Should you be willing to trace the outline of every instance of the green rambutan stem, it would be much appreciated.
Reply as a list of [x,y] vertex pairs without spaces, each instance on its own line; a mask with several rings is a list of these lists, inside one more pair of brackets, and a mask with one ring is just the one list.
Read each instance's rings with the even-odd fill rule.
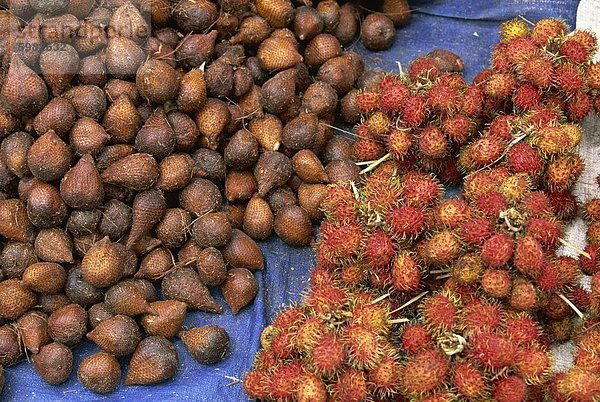
[[570,301],[564,294],[560,293],[558,293],[558,296],[569,305],[574,312],[581,318],[583,319],[584,317],[583,313],[579,310],[577,306]]

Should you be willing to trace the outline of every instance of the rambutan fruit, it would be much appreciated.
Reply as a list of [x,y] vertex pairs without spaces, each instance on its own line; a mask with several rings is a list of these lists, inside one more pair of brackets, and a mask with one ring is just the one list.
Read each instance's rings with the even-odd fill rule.
[[578,206],[577,201],[574,195],[568,190],[563,190],[561,191],[550,191],[546,193],[549,199],[552,209],[553,213],[561,220],[566,221],[572,220],[577,214],[578,210]]
[[320,243],[319,247],[323,249],[327,260],[336,263],[345,260],[351,259],[358,253],[363,237],[363,228],[356,224],[343,224],[338,227],[330,229]]
[[302,351],[310,351],[319,340],[322,335],[326,332],[326,327],[319,319],[315,317],[311,317],[302,323],[298,328],[296,332],[295,343],[298,348]]
[[453,231],[445,230],[435,234],[430,238],[425,241],[423,260],[429,265],[433,267],[439,267],[451,263],[461,253],[461,245],[457,236]]
[[343,266],[339,271],[338,278],[341,284],[348,287],[354,287],[362,285],[367,279],[367,273],[365,268],[362,264],[358,263],[350,263]]
[[589,310],[591,306],[591,300],[589,292],[581,286],[574,286],[569,295],[570,299],[580,310],[584,312]]
[[399,391],[400,381],[400,365],[393,355],[386,355],[380,363],[368,371],[368,380],[370,384],[375,390],[377,394],[385,398],[391,396]]
[[298,382],[295,397],[298,402],[326,402],[329,396],[325,384],[322,379],[313,374],[308,373],[301,376]]
[[356,217],[358,208],[358,202],[356,199],[351,186],[349,183],[339,183],[334,185],[328,186],[326,194],[321,204],[321,208],[322,208],[329,221],[337,223],[354,221]]
[[516,81],[514,77],[510,74],[506,73],[495,73],[485,82],[484,87],[484,93],[492,98],[502,100],[508,98],[512,93],[515,89],[516,85]]
[[425,57],[421,57],[412,61],[409,66],[408,73],[410,79],[413,83],[433,81],[440,75],[440,72],[432,58]]
[[585,402],[597,400],[600,396],[600,376],[589,371],[574,367],[567,371],[557,384],[557,388],[560,394],[562,394],[566,396],[568,400],[575,402]]
[[587,220],[591,222],[595,221],[600,220],[600,198],[591,198],[584,204],[582,214],[583,212],[583,217]]
[[513,105],[520,110],[524,111],[529,110],[539,105],[542,99],[542,94],[541,90],[537,87],[530,84],[524,83],[517,87],[513,95]]
[[530,178],[528,175],[521,173],[511,175],[505,179],[501,184],[498,190],[507,201],[513,205],[519,203],[525,195],[529,192],[532,186]]
[[590,58],[592,54],[590,48],[576,38],[570,36],[558,47],[558,51],[559,55],[565,58],[569,62],[579,65],[586,63]]
[[494,330],[499,326],[502,321],[503,312],[502,309],[498,304],[490,302],[482,298],[478,298],[464,303],[461,320],[461,323],[466,332],[470,334],[480,332],[485,332]]
[[600,245],[600,221],[595,221],[590,223],[586,231],[586,240],[587,240],[589,244],[596,245]]
[[305,305],[318,315],[325,315],[337,312],[348,302],[348,294],[344,289],[330,284],[324,284],[319,286],[311,286],[310,290],[305,299]]
[[552,368],[552,362],[547,352],[536,345],[523,348],[518,349],[515,355],[514,367],[517,373],[529,384],[539,384],[543,382]]
[[362,256],[365,263],[372,267],[381,268],[389,265],[395,254],[395,250],[396,244],[388,234],[382,230],[378,229],[373,231],[367,236]]
[[502,140],[501,140],[496,137],[487,135],[480,138],[472,143],[467,149],[469,156],[474,168],[479,169],[492,164],[500,158],[504,151],[505,145]]
[[567,303],[556,293],[551,293],[545,298],[543,308],[543,312],[545,316],[555,320],[564,318],[572,315],[573,312]]
[[583,44],[589,52],[593,54],[597,51],[597,39],[596,35],[593,31],[586,29],[575,29],[570,35],[569,40],[574,40],[579,42]]
[[577,122],[581,121],[589,114],[592,109],[592,103],[591,99],[589,95],[583,91],[578,91],[569,98],[566,103],[567,116],[568,116],[570,121]]
[[452,384],[463,397],[472,400],[476,400],[483,399],[488,390],[487,389],[486,379],[484,375],[473,363],[468,360],[463,360],[456,364],[453,369],[452,380]]
[[406,174],[403,178],[403,186],[402,191],[405,204],[421,207],[426,207],[431,205],[442,197],[443,188],[437,180],[431,176],[420,172],[413,171]]
[[370,134],[376,138],[380,138],[385,136],[388,133],[392,126],[392,120],[387,114],[382,111],[376,111],[368,117],[366,121],[367,128]]
[[439,127],[432,125],[430,125],[423,128],[418,138],[419,151],[427,157],[434,158],[441,158],[445,156],[448,151],[449,145],[447,140]]
[[490,191],[483,194],[475,199],[474,206],[485,216],[489,218],[498,218],[499,214],[504,211],[509,207],[504,196],[500,192],[496,191]]
[[552,261],[546,260],[541,270],[535,279],[535,282],[538,288],[543,292],[549,292],[557,290],[559,287],[560,273]]
[[488,135],[499,139],[505,142],[511,141],[513,137],[513,131],[515,128],[517,122],[518,116],[514,115],[497,115],[492,121],[489,127],[488,131]]
[[515,249],[513,262],[515,267],[522,273],[529,276],[535,277],[540,274],[546,262],[541,244],[532,236],[525,236],[517,240]]
[[421,314],[421,318],[426,327],[437,333],[441,333],[452,330],[457,322],[457,301],[452,298],[452,296],[442,293],[438,293],[428,297],[420,304],[419,309]]
[[440,85],[446,85],[454,89],[462,92],[468,86],[463,75],[459,73],[451,72],[445,72],[439,76],[436,83]]
[[582,323],[580,330],[581,332],[576,340],[579,348],[588,350],[596,353],[600,351],[600,331],[596,324],[593,320],[587,320]]
[[334,280],[334,274],[333,269],[331,269],[322,265],[316,265],[311,271],[309,275],[310,277],[310,281],[311,285],[316,286],[326,284],[332,284]]
[[554,67],[551,60],[547,57],[536,55],[529,58],[519,65],[518,72],[520,79],[525,82],[529,82],[542,89],[546,89],[551,86],[554,78]]
[[401,83],[396,83],[398,84],[390,85],[385,89],[384,89],[379,100],[379,108],[384,112],[389,115],[395,115],[399,113],[402,109],[403,104],[407,98],[412,94],[409,87]]
[[473,124],[471,120],[466,116],[462,114],[457,114],[455,115],[446,117],[442,119],[442,130],[449,140],[458,145],[462,145],[466,143],[470,137],[472,133],[473,128]]
[[462,175],[458,169],[457,163],[457,159],[452,156],[442,159],[442,168],[437,174],[441,181],[448,184],[453,186],[458,185],[462,178]]
[[481,332],[470,337],[470,352],[472,357],[484,367],[491,370],[500,370],[510,366],[514,363],[514,356],[517,348],[513,342],[505,336],[492,332]]
[[599,271],[600,271],[600,260],[599,262],[598,257],[600,246],[596,245],[587,245],[583,250],[588,253],[590,257],[582,256],[579,260],[580,267],[583,273],[587,275],[592,275]]
[[504,319],[505,334],[510,340],[518,346],[529,346],[539,338],[541,330],[536,322],[528,313],[509,313]]
[[571,138],[569,136],[562,126],[546,126],[538,129],[534,132],[532,142],[540,151],[544,155],[548,156],[561,154],[569,150],[572,146]]
[[378,107],[380,98],[380,93],[374,92],[368,92],[360,92],[356,97],[356,104],[361,113],[365,114],[374,111]]
[[514,244],[513,239],[508,235],[498,231],[497,233],[488,238],[483,244],[481,251],[481,256],[485,264],[490,267],[495,268],[500,267],[508,263],[513,254]]
[[600,358],[597,354],[592,351],[586,349],[580,348],[575,355],[574,365],[581,369],[587,370],[596,374],[600,374]]
[[448,85],[444,85],[437,82],[436,84],[432,85],[427,94],[427,104],[432,111],[437,114],[442,116],[454,114],[459,110],[462,102],[459,92],[454,88],[453,88]]
[[353,144],[353,156],[356,161],[369,161],[376,160],[383,156],[385,152],[385,146],[382,142],[367,138],[358,138]]
[[567,33],[568,29],[567,25],[563,20],[556,18],[543,18],[536,23],[531,30],[531,34],[530,35],[533,41],[541,47],[546,45],[551,42],[555,42],[563,37]]
[[473,85],[467,88],[464,92],[462,102],[461,113],[468,117],[479,117],[482,113],[483,110],[484,96],[483,90],[477,86]]
[[522,402],[526,401],[527,395],[527,385],[522,378],[516,375],[510,375],[505,377],[501,377],[495,381],[492,387],[492,396],[496,402]]
[[385,73],[384,72],[383,77],[380,78],[378,84],[377,82],[376,88],[380,90],[380,91],[384,91],[393,86],[395,86],[403,83],[402,77],[398,75],[390,73]]
[[409,127],[417,127],[424,121],[428,111],[426,99],[422,95],[416,94],[412,95],[405,100],[402,106],[402,121]]
[[558,287],[562,287],[574,285],[578,279],[580,275],[578,261],[574,258],[567,256],[559,256],[554,259],[554,264],[558,272]]
[[544,127],[550,125],[555,125],[561,120],[563,116],[553,107],[544,105],[535,107],[527,112],[525,115],[527,124],[534,127]]
[[291,328],[296,328],[304,319],[304,312],[301,306],[293,305],[281,311],[271,325],[273,328],[281,330],[287,330]]
[[295,332],[288,329],[278,330],[272,338],[270,347],[274,355],[277,359],[284,360],[290,359],[296,356],[298,351],[294,343]]
[[256,355],[253,362],[255,370],[260,370],[265,372],[269,372],[278,364],[278,360],[270,349],[261,349]]
[[405,205],[393,208],[386,216],[386,220],[392,233],[399,238],[415,238],[425,229],[426,219],[425,214],[421,208]]
[[400,251],[396,256],[393,263],[391,271],[391,283],[394,288],[400,292],[405,293],[410,293],[414,292],[420,288],[422,284],[422,269],[417,262],[413,255],[407,251]]
[[513,18],[502,23],[500,27],[501,41],[506,42],[514,38],[527,37],[529,34],[530,30],[528,25],[523,19],[519,18]]
[[442,352],[437,349],[427,349],[408,357],[401,370],[400,382],[402,390],[409,395],[421,395],[437,388],[443,383],[448,373],[449,367],[448,359]]
[[361,325],[352,325],[345,328],[343,334],[343,340],[346,346],[347,353],[350,360],[354,367],[361,369],[369,369],[374,367],[382,360],[384,353],[381,340],[375,332]]
[[483,262],[480,256],[474,253],[469,253],[459,257],[452,266],[452,277],[462,284],[474,286],[478,284],[483,272]]
[[268,374],[261,370],[254,370],[249,372],[248,372],[244,378],[243,386],[245,392],[249,397],[257,399],[266,399],[268,396]]
[[582,173],[585,167],[584,161],[579,154],[573,153],[557,157],[550,161],[548,164],[544,178],[546,186],[552,191],[563,190],[567,189],[573,185]]
[[463,186],[463,196],[469,200],[473,200],[484,194],[489,191],[496,190],[498,189],[499,183],[489,173],[489,171],[482,170],[474,172],[466,177],[465,178]]
[[290,399],[294,396],[298,382],[304,372],[304,368],[301,361],[296,360],[279,366],[272,372],[268,376],[268,395],[275,399],[282,400]]
[[520,207],[523,211],[528,216],[538,217],[545,216],[552,213],[552,207],[550,201],[548,197],[544,192],[540,191],[533,191],[528,193],[524,196],[522,201]]
[[313,369],[317,374],[329,376],[339,371],[343,366],[346,359],[346,351],[345,346],[341,339],[334,334],[329,332],[321,335],[309,352],[310,361]]
[[558,65],[555,69],[554,81],[557,88],[565,94],[570,95],[575,93],[583,89],[585,83],[585,79],[580,70],[575,66],[569,63]]
[[600,63],[594,62],[588,65],[586,69],[586,82],[590,89],[600,90]]
[[367,380],[364,372],[352,369],[349,369],[341,373],[333,387],[334,400],[341,402],[357,402],[366,401],[368,396]]
[[413,324],[408,326],[404,327],[401,337],[401,346],[408,354],[413,355],[430,348],[434,345],[430,334],[424,326],[416,324]]
[[511,278],[507,271],[500,269],[487,269],[483,274],[481,280],[481,286],[483,291],[487,294],[493,297],[498,298],[502,298],[508,295],[512,284]]
[[508,54],[508,48],[507,43],[502,42],[497,44],[494,48],[492,52],[490,64],[491,67],[495,73],[510,73],[512,68],[511,61]]
[[539,51],[538,47],[534,41],[528,37],[518,37],[505,42],[506,48],[505,52],[508,59],[513,67],[525,61],[534,55]]
[[486,239],[492,235],[494,231],[494,227],[491,221],[487,218],[476,216],[472,216],[465,220],[460,228],[460,238],[466,243],[473,246],[482,245]]
[[468,218],[470,210],[469,206],[464,200],[454,198],[444,200],[434,207],[431,217],[432,217],[435,226],[441,227],[454,228],[460,227],[464,221]]
[[484,69],[478,72],[473,79],[473,85],[479,86],[483,84],[491,75],[495,72],[490,68],[486,69]]
[[514,173],[523,173],[532,176],[536,176],[540,174],[542,170],[542,159],[538,151],[529,144],[525,142],[519,142],[508,150],[507,161],[509,166]]
[[529,281],[522,279],[516,279],[511,290],[508,302],[511,308],[517,311],[529,311],[533,309],[538,302],[538,295],[535,286]]
[[358,324],[380,335],[384,335],[388,333],[390,328],[389,317],[389,306],[384,302],[379,302],[374,305],[372,301],[363,305],[355,306],[352,312],[353,316],[351,322],[353,325]]
[[413,144],[413,137],[409,129],[402,129],[392,128],[388,136],[387,141],[387,146],[389,152],[395,160],[401,161],[405,159],[408,155],[410,151]]
[[567,342],[571,339],[573,335],[574,329],[573,321],[571,317],[566,317],[560,320],[554,320],[550,321],[545,324],[545,330],[549,337],[552,343],[563,343]]

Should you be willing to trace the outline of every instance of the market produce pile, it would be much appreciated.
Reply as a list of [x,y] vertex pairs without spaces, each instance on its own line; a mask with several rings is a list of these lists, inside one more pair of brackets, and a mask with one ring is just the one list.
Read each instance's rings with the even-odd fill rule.
[[[231,341],[225,329],[214,325],[191,328],[185,324],[189,310],[220,314],[224,309],[212,295],[219,290],[233,315],[252,303],[259,290],[254,272],[264,269],[264,258],[257,242],[275,234],[292,246],[307,246],[313,238],[313,225],[322,220],[320,204],[329,183],[359,179],[351,141],[333,133],[338,108],[345,110],[345,122],[357,123],[361,116],[354,106],[360,79],[367,80],[361,55],[346,48],[360,39],[371,51],[391,47],[397,28],[409,22],[411,14],[406,0],[383,0],[373,11],[353,2],[290,0],[102,0],[0,0],[0,360],[0,392],[4,383],[4,368],[27,358],[46,383],[57,385],[67,381],[74,370],[73,349],[86,337],[102,350],[84,359],[75,370],[83,387],[102,394],[117,389],[123,376],[125,385],[151,385],[174,377],[179,369],[179,355],[172,341],[178,336],[194,359],[203,364],[214,364],[227,356]],[[117,357],[131,360],[125,374]]]
[[[403,73],[386,75],[361,90],[354,100],[363,117],[355,130],[354,154],[365,169],[360,179],[330,185],[321,205],[326,217],[320,227],[310,285],[301,303],[284,309],[264,331],[253,369],[245,376],[244,389],[250,397],[266,401],[428,401],[491,400],[501,402],[534,401],[592,401],[600,399],[600,329],[597,312],[600,305],[600,263],[598,259],[600,199],[590,199],[579,209],[589,224],[584,251],[563,239],[565,226],[580,212],[572,189],[585,166],[577,150],[583,134],[579,122],[594,109],[600,114],[600,64],[592,62],[598,44],[594,33],[580,30],[569,33],[564,21],[548,18],[532,23],[519,17],[501,24],[501,42],[494,48],[489,69],[480,72],[469,85],[459,73],[445,71],[430,57],[416,59]],[[577,346],[572,367],[563,372],[555,372],[550,346],[569,341]],[[443,182],[462,185],[460,196],[444,198]],[[578,256],[567,256],[561,246]]]

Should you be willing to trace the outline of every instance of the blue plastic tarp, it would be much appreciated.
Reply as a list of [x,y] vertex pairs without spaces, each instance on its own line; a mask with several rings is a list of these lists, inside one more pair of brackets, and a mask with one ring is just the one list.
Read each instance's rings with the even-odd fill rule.
[[[156,386],[144,387],[139,386],[123,387],[107,395],[94,394],[84,389],[73,374],[65,384],[57,386],[47,385],[26,361],[5,370],[6,384],[0,400],[15,401],[129,400],[136,401],[182,400],[223,402],[248,400],[240,384],[229,385],[233,378],[243,378],[245,372],[251,368],[254,355],[258,348],[261,331],[284,306],[301,299],[314,256],[310,248],[291,248],[278,239],[273,238],[260,244],[266,260],[265,270],[256,274],[261,289],[254,303],[235,316],[227,311],[219,316],[196,312],[189,313],[185,325],[191,327],[213,323],[222,326],[229,332],[232,342],[231,351],[223,362],[213,366],[203,366],[195,362],[185,350],[180,340],[175,341],[180,356],[180,368],[175,378]],[[479,0],[427,1],[409,1],[414,12],[411,24],[397,31],[397,39],[392,49],[375,53],[367,51],[359,41],[351,47],[365,56],[366,67],[380,67],[387,71],[398,71],[397,61],[406,69],[412,59],[423,55],[435,48],[444,48],[459,54],[465,63],[465,74],[469,80],[480,70],[488,65],[491,48],[499,39],[498,31],[500,22],[520,15],[533,22],[544,17],[561,17],[574,28],[578,0]],[[88,341],[75,348],[75,369],[84,357],[98,350]],[[127,359],[121,359],[123,372],[127,371]],[[213,293],[224,306],[218,290],[214,289]]]

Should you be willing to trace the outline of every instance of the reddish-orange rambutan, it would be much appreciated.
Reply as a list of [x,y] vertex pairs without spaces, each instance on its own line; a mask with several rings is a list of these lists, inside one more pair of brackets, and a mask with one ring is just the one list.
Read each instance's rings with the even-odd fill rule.
[[453,369],[452,380],[452,384],[457,390],[461,396],[470,400],[475,400],[482,399],[488,391],[487,386],[487,380],[482,372],[469,360],[463,360],[456,364]]
[[452,297],[443,293],[438,293],[428,297],[420,304],[419,308],[422,322],[431,330],[437,332],[444,332],[452,330],[457,323],[457,310],[456,301],[452,299]]
[[395,254],[395,250],[396,244],[391,237],[391,236],[382,230],[378,229],[368,234],[366,238],[363,254],[363,261],[371,267],[381,268],[389,265]]
[[408,156],[413,144],[413,137],[409,129],[404,129],[392,128],[388,136],[387,141],[388,152],[390,153],[395,160],[400,161],[404,160]]
[[442,166],[441,170],[437,174],[441,181],[448,184],[452,185],[456,185],[462,180],[462,175],[458,169],[457,160],[454,156],[450,156],[443,159],[442,162]]
[[368,113],[373,111],[377,108],[379,104],[380,94],[376,92],[362,92],[356,95],[356,104],[359,110],[363,113]]
[[440,386],[445,381],[449,368],[448,358],[438,349],[426,349],[412,356],[409,356],[401,370],[401,387],[403,391],[410,395],[420,395],[433,390]]
[[474,123],[466,116],[460,113],[455,115],[446,117],[442,119],[442,130],[449,140],[458,145],[462,145],[466,143],[472,134]]
[[273,322],[271,326],[276,329],[286,330],[290,328],[294,328],[298,326],[304,319],[304,312],[302,308],[296,305],[288,307],[279,313],[277,317]]
[[510,74],[506,73],[496,73],[489,77],[489,78],[485,83],[484,90],[485,94],[492,98],[501,100],[506,99],[512,94],[516,87],[516,81],[514,77]]
[[426,207],[431,205],[442,197],[443,189],[441,185],[436,179],[429,175],[417,171],[407,172],[403,178],[403,186],[402,190],[404,202],[409,205],[421,207]]
[[597,39],[596,35],[593,31],[585,29],[575,29],[570,35],[569,39],[577,41],[583,44],[586,48],[586,49],[592,53],[595,53],[597,49]]
[[440,74],[440,72],[432,58],[424,57],[419,57],[421,58],[414,59],[411,63],[408,70],[408,74],[410,79],[413,83],[422,82],[434,81]]
[[542,246],[537,239],[531,236],[525,236],[517,240],[515,249],[513,262],[515,267],[523,274],[534,277],[538,276],[546,263]]
[[487,81],[492,74],[494,74],[494,72],[492,69],[488,68],[489,69],[484,69],[478,72],[475,76],[473,80],[473,85],[480,86],[486,81]]
[[336,228],[332,228],[325,233],[321,227],[323,238],[319,246],[319,247],[323,249],[327,260],[335,263],[353,258],[358,252],[361,246],[363,235],[363,228],[356,224],[343,224]]
[[505,377],[501,377],[494,382],[492,389],[492,395],[495,401],[500,402],[522,402],[526,400],[528,387],[523,379],[516,375],[510,375]]
[[282,360],[286,360],[296,356],[298,351],[294,343],[294,339],[295,335],[294,331],[287,329],[279,329],[271,339],[271,349],[273,353],[276,358]]
[[564,190],[570,188],[576,181],[582,173],[585,167],[585,163],[579,154],[575,153],[571,153],[555,158],[549,162],[544,177],[545,184],[550,190],[555,191]]
[[427,102],[425,98],[422,95],[416,94],[412,95],[405,100],[402,106],[402,121],[409,127],[416,127],[420,125],[425,119],[428,113]]
[[333,333],[328,332],[323,334],[322,334],[309,351],[309,359],[313,369],[317,374],[324,375],[331,375],[339,371],[343,366],[346,359],[346,351],[345,346],[341,339]]
[[547,57],[540,55],[535,55],[524,61],[519,67],[518,71],[520,79],[525,82],[529,82],[542,89],[548,89],[552,84],[554,76],[554,67],[552,61]]
[[437,114],[443,116],[453,114],[459,110],[462,103],[462,100],[458,90],[448,85],[445,85],[438,82],[431,86],[431,87],[427,94],[427,104],[432,111]]
[[566,24],[563,20],[556,18],[543,18],[536,23],[531,30],[531,37],[533,41],[541,47],[546,45],[551,42],[554,42],[560,39],[568,32],[568,28]]
[[517,373],[528,383],[538,384],[543,382],[552,368],[552,362],[547,352],[543,349],[536,345],[518,349],[515,355],[514,367]]
[[413,293],[421,287],[422,269],[412,254],[407,251],[400,251],[394,259],[391,271],[391,285],[398,291],[404,293]]
[[528,125],[533,126],[538,128],[543,127],[550,125],[555,125],[559,122],[562,117],[562,114],[558,112],[556,108],[551,106],[544,105],[535,107],[526,113],[526,121]]
[[379,100],[379,106],[382,111],[389,115],[395,115],[399,113],[402,109],[404,103],[406,99],[410,96],[411,92],[409,87],[402,83],[398,83],[393,85],[389,85],[386,89],[384,89]]
[[557,290],[559,288],[560,280],[560,273],[553,261],[547,260],[546,261],[538,275],[535,279],[535,283],[542,292],[549,292]]
[[576,215],[578,211],[578,206],[577,201],[574,195],[568,190],[563,190],[561,191],[549,191],[545,194],[547,194],[554,214],[561,220],[566,221],[573,219]]
[[511,308],[517,311],[529,311],[533,309],[538,302],[538,295],[535,286],[530,282],[521,278],[514,281],[510,294],[508,302]]
[[356,161],[370,161],[378,159],[385,154],[385,145],[380,141],[375,140],[368,138],[358,138],[353,144],[353,156]]
[[507,43],[498,43],[494,48],[492,52],[490,65],[494,72],[499,73],[510,73],[512,68],[511,61],[508,54]]
[[541,90],[537,87],[530,84],[524,83],[517,87],[513,95],[513,105],[517,108],[522,111],[530,110],[539,105],[542,99],[542,94]]
[[537,341],[541,333],[541,330],[536,321],[527,313],[509,313],[504,319],[504,332],[509,339],[518,346],[528,346]]
[[434,207],[431,217],[433,221],[433,225],[442,228],[444,227],[449,228],[456,228],[461,226],[465,220],[469,217],[470,207],[464,200],[454,198],[444,200]]
[[328,267],[318,264],[311,270],[309,275],[311,284],[316,286],[326,284],[332,284],[334,280],[334,270],[333,272],[334,267]]
[[575,64],[580,65],[585,63],[589,60],[592,55],[591,49],[579,40],[570,36],[558,47],[558,53],[568,61]]
[[485,264],[494,268],[500,267],[508,263],[513,254],[514,244],[513,239],[508,235],[502,232],[498,232],[486,240],[482,246],[481,255]]
[[310,373],[308,373],[301,376],[297,383],[297,388],[295,397],[298,402],[326,402],[329,396],[325,384],[322,379],[315,375]]
[[390,117],[385,113],[378,110],[369,116],[365,122],[368,131],[370,136],[374,138],[381,138],[387,135],[392,126],[392,121]]
[[588,65],[586,69],[586,83],[591,89],[600,90],[600,63],[595,62]]
[[383,301],[372,305],[372,300],[362,305],[355,306],[352,312],[353,317],[352,318],[351,323],[361,325],[379,335],[384,335],[388,333],[390,328],[389,317],[389,306]]
[[254,361],[254,368],[261,371],[268,372],[272,371],[278,363],[278,359],[275,356],[272,350],[268,349],[261,349],[256,355]]
[[311,350],[313,346],[317,343],[320,338],[327,330],[326,326],[322,321],[315,317],[311,317],[303,322],[298,328],[296,332],[295,341],[296,346],[302,351],[307,351]]
[[494,227],[491,221],[487,218],[476,216],[472,216],[464,221],[460,228],[460,236],[463,241],[470,245],[476,246],[477,245],[482,245],[486,239],[493,235]]
[[378,365],[368,371],[368,381],[375,390],[376,394],[377,394],[384,398],[386,397],[390,397],[394,394],[398,393],[400,384],[400,365],[395,357],[391,355],[387,355]]
[[498,304],[490,302],[482,298],[476,298],[470,301],[466,302],[465,301],[462,313],[461,323],[465,330],[469,333],[485,332],[495,330],[501,324],[503,313],[502,309]]
[[591,244],[596,245],[600,245],[600,221],[594,221],[589,224],[589,225],[586,231],[586,239],[590,245]]
[[539,191],[533,191],[526,194],[523,198],[521,203],[521,207],[524,212],[529,216],[537,217],[546,216],[552,212],[552,207],[549,199],[546,193]]
[[488,191],[475,199],[474,206],[482,213],[487,217],[491,219],[497,219],[500,213],[508,208],[508,204],[505,198],[500,192],[496,191]]
[[528,37],[518,37],[520,38],[515,38],[508,41],[504,42],[506,47],[505,54],[508,59],[512,67],[519,65],[521,63],[522,63],[539,52],[538,47],[534,41]]
[[243,386],[246,393],[249,397],[257,399],[265,399],[269,396],[268,380],[269,376],[265,371],[261,370],[254,370],[247,373],[244,379]]
[[484,96],[483,90],[479,87],[474,85],[470,85],[465,91],[463,95],[462,102],[461,113],[468,117],[479,117],[482,113],[483,110]]
[[286,363],[279,366],[272,372],[268,376],[268,394],[273,398],[281,400],[286,400],[293,397],[296,391],[296,386],[304,371],[302,361],[296,360],[289,363]]
[[556,66],[555,71],[554,80],[556,87],[566,95],[571,95],[583,89],[585,83],[585,79],[580,70],[575,66],[569,63]]
[[352,369],[348,369],[339,376],[333,387],[334,400],[341,402],[359,402],[367,400],[368,394],[368,387],[365,372]]
[[505,142],[512,140],[513,136],[513,131],[517,122],[518,116],[514,115],[499,115],[494,118],[489,127],[488,131],[488,135],[495,137]]
[[592,351],[583,348],[579,348],[575,355],[574,365],[581,369],[587,370],[592,372],[596,374],[600,374],[600,356]]
[[491,370],[500,370],[510,366],[514,363],[516,348],[515,344],[505,336],[492,332],[481,332],[470,337],[470,353],[472,357],[484,367]]
[[461,256],[456,260],[452,266],[452,277],[461,284],[466,285],[475,286],[478,284],[484,269],[483,262],[480,256],[475,253],[469,253]]
[[592,102],[590,96],[586,92],[582,91],[577,91],[566,101],[566,105],[567,115],[570,121],[574,122],[578,122],[582,120],[589,114],[592,109]]
[[558,243],[563,230],[563,229],[558,221],[553,219],[542,217],[532,217],[527,221],[526,228],[526,232],[540,242],[542,246],[546,248],[555,247]]
[[484,292],[489,295],[496,298],[502,298],[508,295],[512,284],[511,278],[507,271],[502,269],[487,269],[483,274],[481,280],[481,287]]
[[468,146],[467,151],[469,154],[469,158],[474,168],[478,169],[490,165],[499,159],[503,154],[505,146],[504,142],[498,138],[494,136],[487,135],[480,138]]
[[456,234],[449,230],[445,230],[432,235],[428,240],[424,240],[421,257],[426,263],[432,267],[439,267],[450,263],[455,260],[461,251],[461,244]]
[[594,221],[600,220],[600,198],[591,198],[584,204],[582,213],[584,218],[589,221],[593,222]]
[[369,369],[374,367],[383,359],[384,353],[381,339],[374,331],[362,325],[351,325],[345,328],[343,334],[343,340],[346,346],[347,353],[350,360],[354,367],[361,369]]
[[559,393],[566,396],[567,400],[575,402],[585,402],[597,400],[600,396],[600,376],[587,370],[585,370],[575,367],[574,367],[567,371],[561,379],[558,380],[557,387]]
[[305,299],[305,305],[318,315],[325,315],[339,311],[348,301],[348,293],[342,288],[329,284],[323,284],[319,286],[311,286],[308,294]]
[[433,339],[425,327],[417,324],[413,324],[403,328],[401,339],[401,345],[403,350],[412,355],[419,353],[421,351],[434,347]]
[[578,279],[580,275],[579,268],[579,262],[574,258],[566,256],[559,256],[554,259],[554,265],[558,272],[558,287],[562,287],[574,285]]
[[423,129],[418,137],[418,148],[421,153],[427,157],[432,158],[441,158],[445,156],[448,151],[449,145],[446,138],[438,126],[430,125],[423,128]]
[[511,148],[508,152],[507,162],[511,169],[515,173],[524,173],[532,176],[536,176],[542,172],[542,159],[538,151],[529,144],[524,142],[520,142]]
[[388,223],[391,233],[400,238],[413,238],[418,236],[425,229],[426,221],[425,214],[421,208],[406,205],[402,205],[394,208],[386,215],[386,222]]
[[596,245],[588,245],[583,249],[588,255],[589,253],[590,258],[587,258],[587,256],[581,256],[579,262],[582,272],[588,275],[592,275],[599,271],[600,271],[600,260],[599,262],[598,257],[600,246]]
[[350,263],[345,265],[339,270],[338,277],[339,280],[342,285],[350,287],[355,287],[364,284],[367,279],[367,273],[365,268],[362,264],[358,263]]

